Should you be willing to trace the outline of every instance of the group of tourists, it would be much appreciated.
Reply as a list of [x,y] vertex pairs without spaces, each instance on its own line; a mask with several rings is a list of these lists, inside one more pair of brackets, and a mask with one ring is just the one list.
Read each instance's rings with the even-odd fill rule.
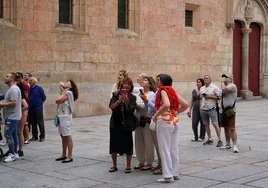
[[[172,87],[172,78],[166,74],[159,74],[154,78],[144,73],[140,74],[137,78],[137,82],[139,86],[134,87],[133,81],[128,76],[127,71],[121,70],[118,74],[118,81],[113,85],[111,97],[109,106],[112,111],[110,122],[110,152],[112,159],[112,166],[109,170],[110,173],[118,171],[117,164],[117,158],[118,154],[126,154],[126,164],[125,173],[131,173],[131,161],[134,148],[136,157],[139,162],[134,168],[135,170],[139,169],[143,171],[151,170],[154,175],[162,174],[163,178],[156,180],[159,182],[169,183],[179,179],[179,158],[178,147],[179,113],[183,112],[190,107],[187,113],[188,117],[192,119],[192,127],[194,134],[192,141],[203,142],[204,145],[212,145],[213,141],[210,129],[210,121],[214,127],[218,139],[217,146],[221,149],[231,149],[230,137],[234,145],[234,152],[238,153],[236,132],[235,127],[235,119],[237,88],[233,83],[233,79],[232,75],[222,74],[221,90],[213,83],[210,75],[206,75],[202,78],[197,79],[197,88],[192,91],[192,97],[189,105]],[[220,126],[224,127],[226,140],[225,146],[221,139]],[[153,166],[155,152],[157,154],[158,164]],[[136,126],[133,130],[133,121],[137,122]],[[198,136],[198,125],[200,122],[200,133]],[[208,138],[205,142],[205,134],[207,133]],[[134,132],[135,141],[133,145],[133,133]]]
[[[3,116],[5,127],[4,134],[8,145],[8,149],[3,156],[6,163],[12,162],[24,156],[23,145],[28,144],[32,141],[38,141],[43,142],[45,139],[45,130],[43,112],[43,104],[46,99],[45,93],[42,87],[37,84],[37,78],[28,73],[24,75],[20,72],[15,73],[11,72],[5,76],[5,83],[8,87],[8,90],[4,94],[0,96],[0,110],[3,109]],[[74,80],[69,80],[66,82],[60,82],[59,84],[60,96],[56,99],[55,103],[58,104],[58,116],[60,120],[60,125],[58,129],[62,139],[62,155],[55,161],[61,161],[64,163],[72,162],[72,148],[73,146],[70,128],[72,119],[72,115],[74,108],[74,102],[78,97],[78,90]],[[32,138],[30,140],[30,130],[32,134]],[[40,133],[38,134],[38,127]],[[1,139],[3,139],[1,134]]]
[[[41,87],[37,85],[37,79],[27,72],[24,76],[21,72],[12,73],[6,74],[4,82],[8,86],[8,90],[1,96],[0,109],[3,108],[3,116],[5,125],[5,129],[4,133],[6,140],[9,149],[3,156],[6,163],[14,161],[24,156],[23,148],[24,144],[29,144],[31,141],[38,140],[38,132],[37,125],[39,128],[40,133],[39,140],[40,142],[44,141],[45,137],[45,131],[43,113],[43,103],[46,99],[44,91]],[[31,128],[33,137],[29,140],[29,136]]]
[[[233,81],[233,76],[229,74],[222,74],[221,89],[212,83],[211,75],[206,75],[202,78],[196,80],[197,88],[192,91],[192,97],[189,105],[172,86],[173,81],[170,75],[166,74],[159,74],[154,78],[144,73],[140,74],[137,78],[137,82],[138,86],[134,87],[134,83],[128,75],[128,71],[122,70],[118,72],[118,80],[113,86],[109,106],[112,111],[110,122],[110,152],[112,159],[112,166],[109,170],[110,173],[118,171],[117,160],[118,155],[126,155],[126,164],[125,173],[132,173],[131,162],[134,152],[139,163],[134,166],[134,170],[151,171],[156,175],[164,176],[156,181],[169,183],[179,179],[179,155],[178,146],[179,114],[189,109],[187,113],[188,117],[192,119],[192,127],[194,135],[192,141],[203,142],[204,145],[212,145],[213,141],[210,128],[210,121],[215,129],[218,141],[216,146],[222,149],[231,149],[231,138],[233,142],[233,151],[238,154],[237,141],[237,136],[235,128],[237,89]],[[8,150],[4,155],[4,162],[12,162],[24,155],[23,150],[23,145],[28,144],[32,141],[38,141],[43,142],[45,138],[45,130],[43,114],[43,104],[46,99],[45,93],[42,87],[37,85],[37,79],[28,72],[24,75],[20,72],[15,73],[10,73],[5,76],[5,83],[8,87],[6,93],[0,96],[0,109],[3,109],[3,117],[6,128],[4,132],[8,146]],[[55,101],[57,105],[57,117],[59,121],[58,129],[62,142],[62,153],[55,160],[64,163],[73,162],[72,149],[73,151],[73,143],[71,133],[72,116],[74,109],[74,103],[78,98],[78,89],[76,84],[72,79],[65,82],[59,82],[59,95]],[[224,127],[226,143],[224,146],[221,138],[220,127]],[[155,152],[157,156],[158,164],[153,166],[155,159]],[[200,123],[200,134],[198,134],[198,126]],[[33,138],[29,139],[30,130]],[[133,133],[134,132],[135,141],[133,144]],[[208,137],[205,142],[205,133]],[[38,127],[39,127],[40,134],[38,136]]]
[[[207,133],[208,139],[202,144],[207,145],[213,145],[213,140],[211,135],[210,124],[210,120],[214,128],[218,139],[216,146],[221,150],[227,149],[231,149],[230,138],[233,142],[233,152],[238,153],[239,151],[237,145],[237,136],[235,126],[236,111],[237,89],[236,85],[233,82],[233,74],[222,74],[221,89],[220,89],[213,83],[210,75],[205,75],[203,80],[202,78],[197,79],[197,88],[192,91],[192,96],[189,110],[187,113],[188,117],[192,117],[192,127],[194,134],[192,141],[203,142],[205,138],[205,133]],[[224,146],[221,139],[220,128],[224,126],[224,131],[226,140],[226,144]],[[198,137],[198,125],[200,122],[200,133]]]

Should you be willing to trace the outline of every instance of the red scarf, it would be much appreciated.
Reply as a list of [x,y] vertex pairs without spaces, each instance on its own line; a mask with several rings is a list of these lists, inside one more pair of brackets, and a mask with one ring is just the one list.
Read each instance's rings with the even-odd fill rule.
[[178,111],[179,107],[179,101],[176,91],[170,86],[161,86],[158,91],[156,97],[155,106],[156,110],[160,110],[159,109],[161,105],[160,103],[161,101],[161,92],[162,90],[166,91],[167,94],[170,102],[170,109],[177,111]]

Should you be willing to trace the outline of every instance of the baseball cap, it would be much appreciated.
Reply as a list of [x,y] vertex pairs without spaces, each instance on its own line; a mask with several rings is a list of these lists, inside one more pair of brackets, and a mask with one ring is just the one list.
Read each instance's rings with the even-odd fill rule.
[[232,80],[233,80],[233,75],[231,74],[222,74],[222,79],[223,77],[228,78]]

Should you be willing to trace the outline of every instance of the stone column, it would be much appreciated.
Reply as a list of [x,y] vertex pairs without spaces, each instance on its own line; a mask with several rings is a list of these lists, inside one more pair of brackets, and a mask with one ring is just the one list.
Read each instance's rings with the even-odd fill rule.
[[243,34],[242,43],[242,89],[240,92],[242,98],[245,99],[251,99],[253,95],[253,94],[248,88],[248,84],[249,66],[249,34],[252,30],[249,28],[243,28],[242,30]]

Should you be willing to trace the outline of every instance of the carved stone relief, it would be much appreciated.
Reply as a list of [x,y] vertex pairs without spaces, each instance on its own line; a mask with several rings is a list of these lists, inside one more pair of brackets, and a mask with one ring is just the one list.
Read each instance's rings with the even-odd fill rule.
[[245,8],[245,19],[247,24],[249,25],[254,17],[254,12],[252,2],[252,0],[247,0],[247,4]]

